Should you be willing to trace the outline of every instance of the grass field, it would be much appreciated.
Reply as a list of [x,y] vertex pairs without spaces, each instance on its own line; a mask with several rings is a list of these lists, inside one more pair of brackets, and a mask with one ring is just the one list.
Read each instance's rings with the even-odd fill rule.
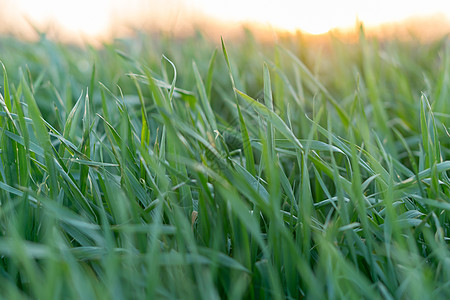
[[0,59],[3,65],[0,102],[0,299],[424,299],[450,299],[450,41],[448,37],[426,43],[412,40],[376,40],[361,33],[356,42],[345,42],[335,36],[313,46],[304,36],[281,37],[276,44],[258,42],[249,32],[242,41],[209,41],[200,34],[182,39],[162,34],[155,36],[141,34],[96,48],[69,46],[50,41],[43,34],[38,42],[25,42],[5,37],[0,39]]

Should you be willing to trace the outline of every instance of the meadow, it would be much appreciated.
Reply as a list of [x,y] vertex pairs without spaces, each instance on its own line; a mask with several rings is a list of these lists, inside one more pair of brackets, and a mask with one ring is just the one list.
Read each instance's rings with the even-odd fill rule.
[[141,33],[95,47],[69,45],[51,41],[42,32],[38,41],[28,42],[9,37],[0,38],[1,81],[0,102],[0,298],[15,299],[450,299],[450,41],[448,35],[432,41],[371,38],[362,31],[352,42],[332,35],[317,43],[302,35],[280,36],[276,43],[261,42],[249,32],[240,40],[209,40],[200,33],[182,38],[163,33],[150,35]]

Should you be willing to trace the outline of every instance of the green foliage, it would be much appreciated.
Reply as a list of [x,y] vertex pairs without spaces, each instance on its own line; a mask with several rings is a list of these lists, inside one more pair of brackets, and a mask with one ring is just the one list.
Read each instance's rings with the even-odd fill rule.
[[6,299],[242,299],[450,299],[450,178],[450,138],[449,72],[450,51],[448,38],[418,46],[418,42],[374,41],[361,33],[359,42],[347,43],[332,36],[312,47],[300,36],[283,37],[276,45],[260,43],[250,36],[240,42],[215,44],[200,35],[184,39],[143,35],[95,48],[78,48],[49,41],[43,36],[37,43],[1,38],[0,52],[3,69],[0,103],[0,296]]

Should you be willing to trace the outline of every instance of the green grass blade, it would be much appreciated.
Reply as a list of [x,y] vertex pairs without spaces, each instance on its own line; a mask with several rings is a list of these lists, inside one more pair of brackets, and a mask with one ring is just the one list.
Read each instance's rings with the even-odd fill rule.
[[43,148],[47,171],[50,179],[49,184],[50,195],[49,195],[52,199],[56,199],[59,192],[58,178],[54,161],[53,156],[53,151],[49,135],[46,127],[43,120],[35,99],[27,83],[23,77],[21,82],[25,99],[28,105],[28,110],[33,121],[33,124],[35,131],[36,136],[41,147]]

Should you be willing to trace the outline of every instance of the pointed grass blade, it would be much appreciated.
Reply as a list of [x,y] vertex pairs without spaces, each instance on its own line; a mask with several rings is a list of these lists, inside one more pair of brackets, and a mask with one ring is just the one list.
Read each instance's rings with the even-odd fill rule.
[[24,96],[26,101],[28,105],[28,110],[33,123],[37,139],[41,147],[43,148],[47,171],[50,179],[49,187],[50,193],[51,198],[56,199],[59,192],[58,178],[54,161],[53,154],[53,149],[48,132],[35,99],[24,77],[22,77],[22,84]]

